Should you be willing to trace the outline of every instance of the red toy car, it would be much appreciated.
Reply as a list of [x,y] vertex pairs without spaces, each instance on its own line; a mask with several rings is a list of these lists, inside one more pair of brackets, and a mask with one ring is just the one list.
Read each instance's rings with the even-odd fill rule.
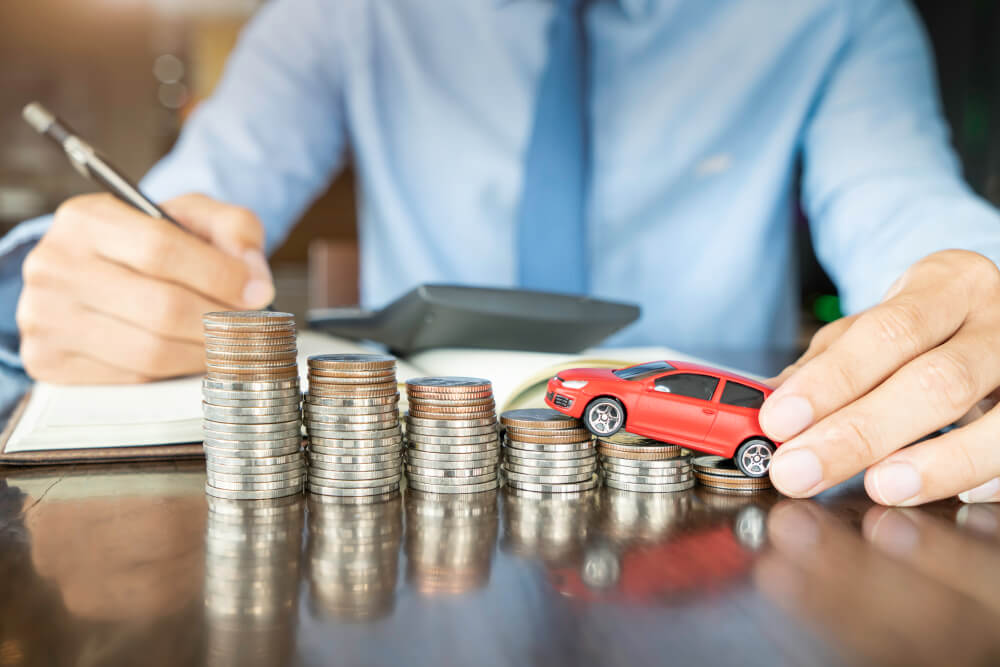
[[549,381],[545,402],[554,409],[582,420],[589,431],[600,437],[608,437],[623,429],[635,434],[677,444],[691,449],[734,459],[736,466],[748,477],[762,477],[767,474],[774,451],[778,445],[763,435],[758,419],[759,409],[772,390],[759,382],[720,370],[689,363],[670,361],[654,361],[616,370],[593,368],[582,368],[563,371]]

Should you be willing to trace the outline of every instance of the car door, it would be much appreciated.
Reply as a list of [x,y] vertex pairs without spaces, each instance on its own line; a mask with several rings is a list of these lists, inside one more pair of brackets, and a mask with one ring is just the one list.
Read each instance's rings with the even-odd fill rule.
[[704,374],[689,372],[678,372],[661,376],[647,383],[639,401],[639,409],[630,415],[630,423],[636,431],[665,441],[680,440],[695,443],[701,443],[710,431],[717,414],[717,406],[711,402],[719,383],[719,378]]
[[727,380],[718,400],[718,415],[705,441],[705,447],[715,453],[728,458],[734,454],[736,449],[746,438],[761,433],[758,418],[760,408],[766,398],[763,391],[733,380]]

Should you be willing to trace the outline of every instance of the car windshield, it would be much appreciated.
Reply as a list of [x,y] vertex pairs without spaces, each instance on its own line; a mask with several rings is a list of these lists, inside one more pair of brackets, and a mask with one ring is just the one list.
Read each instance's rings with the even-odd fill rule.
[[636,381],[641,381],[666,371],[674,370],[674,367],[664,361],[646,363],[631,367],[613,371],[614,375],[623,380]]

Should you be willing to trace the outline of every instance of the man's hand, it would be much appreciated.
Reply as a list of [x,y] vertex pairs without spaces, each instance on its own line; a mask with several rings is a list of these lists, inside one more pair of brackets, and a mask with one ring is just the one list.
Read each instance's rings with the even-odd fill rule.
[[[834,322],[818,332],[804,356],[772,382],[778,387],[761,408],[760,421],[767,436],[786,443],[778,449],[771,467],[771,480],[780,491],[794,497],[812,496],[866,469],[865,486],[873,501],[888,505],[914,505],[958,494],[967,502],[1000,501],[1000,410],[981,402],[1000,386],[1000,272],[990,260],[973,252],[952,250],[935,253],[911,267],[890,290],[882,303],[860,314]],[[982,416],[939,437],[905,448],[909,444],[958,420],[971,411]]]
[[263,308],[274,296],[273,282],[262,251],[264,236],[260,221],[247,210],[217,202],[201,195],[186,195],[163,204],[164,209],[191,231],[142,214],[107,194],[74,197],[59,207],[50,230],[27,257],[23,266],[24,285],[16,315],[21,337],[21,357],[27,371],[35,379],[68,384],[137,382],[201,372],[205,366],[200,316],[208,311]]

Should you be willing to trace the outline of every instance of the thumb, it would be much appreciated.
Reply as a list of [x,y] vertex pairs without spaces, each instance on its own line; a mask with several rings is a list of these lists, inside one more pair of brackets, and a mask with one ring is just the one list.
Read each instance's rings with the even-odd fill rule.
[[242,260],[248,268],[248,279],[244,289],[243,300],[250,307],[264,308],[273,301],[275,294],[274,281],[263,250],[265,237],[263,226],[258,217],[250,210],[242,207],[224,203],[202,194],[193,193],[180,196],[163,203],[162,207],[184,227],[226,253]]

